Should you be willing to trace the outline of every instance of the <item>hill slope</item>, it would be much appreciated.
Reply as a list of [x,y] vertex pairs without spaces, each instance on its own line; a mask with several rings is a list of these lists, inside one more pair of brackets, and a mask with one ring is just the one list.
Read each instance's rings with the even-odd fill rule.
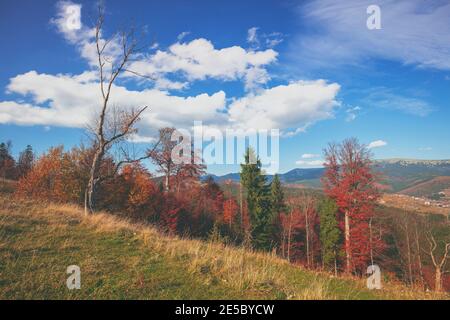
[[439,176],[441,177],[436,177],[424,182],[419,183],[411,187],[404,189],[399,193],[412,196],[424,197],[428,197],[440,192],[444,192],[445,190],[450,189],[450,176]]
[[[0,194],[0,299],[202,299],[359,299],[424,298],[436,298],[432,294],[412,292],[399,285],[386,285],[382,291],[370,291],[364,288],[364,279],[351,279],[333,278],[327,274],[307,271],[268,254],[254,253],[238,248],[228,247],[215,243],[181,239],[162,235],[151,227],[131,223],[109,214],[100,214],[84,217],[81,210],[75,206],[47,204],[25,201],[18,201]],[[65,285],[67,277],[66,268],[73,263],[81,267],[81,290],[68,290]]]
[[385,183],[391,186],[393,192],[397,192],[414,186],[418,184],[439,176],[450,176],[450,160],[424,160],[402,159],[389,159],[385,160],[380,160],[376,161],[376,167],[385,179]]

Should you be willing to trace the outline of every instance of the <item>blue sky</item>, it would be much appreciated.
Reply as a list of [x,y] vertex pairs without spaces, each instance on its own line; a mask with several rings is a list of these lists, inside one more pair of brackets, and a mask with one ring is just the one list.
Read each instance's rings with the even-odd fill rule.
[[[105,1],[107,15],[105,37],[118,28],[132,24],[141,32],[145,50],[134,67],[158,80],[152,82],[130,76],[119,79],[115,98],[117,104],[149,104],[152,110],[141,122],[139,135],[143,142],[151,138],[158,126],[190,127],[195,119],[216,128],[279,128],[283,134],[280,140],[280,172],[297,167],[312,167],[320,163],[322,150],[328,142],[341,140],[353,136],[371,147],[376,158],[450,159],[450,131],[448,127],[450,116],[450,1],[444,1],[271,1],[127,1]],[[2,0],[0,4],[0,36],[4,44],[0,54],[0,140],[12,140],[15,154],[30,143],[39,154],[52,145],[62,144],[69,147],[86,139],[85,124],[96,108],[95,102],[99,93],[95,78],[95,68],[89,49],[92,42],[89,31],[96,16],[96,7],[94,2],[18,1]],[[65,8],[70,5],[81,5],[81,30],[64,30]],[[367,7],[374,2],[381,8],[381,30],[370,30],[366,27]],[[209,171],[219,174],[237,170],[237,165],[213,165]]]

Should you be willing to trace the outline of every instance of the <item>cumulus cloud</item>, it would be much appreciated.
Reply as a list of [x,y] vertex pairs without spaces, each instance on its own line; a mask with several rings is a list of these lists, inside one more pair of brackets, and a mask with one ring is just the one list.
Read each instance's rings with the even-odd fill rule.
[[129,68],[133,70],[139,70],[140,74],[157,78],[168,74],[182,76],[189,81],[202,80],[209,78],[217,79],[225,81],[240,80],[245,80],[248,88],[252,88],[252,84],[264,84],[270,79],[264,67],[276,61],[278,53],[272,49],[268,49],[263,51],[250,51],[238,46],[216,49],[212,43],[208,39],[199,38],[186,43],[176,43],[172,45],[165,51],[159,50],[154,54],[146,56],[130,64]]
[[229,111],[230,121],[238,126],[243,128],[248,127],[258,129],[262,129],[279,128],[285,135],[294,134],[303,131],[309,126],[318,121],[332,117],[334,109],[340,104],[335,100],[340,87],[337,83],[328,83],[322,79],[315,81],[298,81],[264,90],[257,95],[249,95],[240,99],[235,100],[229,107]]
[[324,160],[312,160],[308,161],[304,160],[299,160],[295,162],[297,166],[309,168],[314,167],[323,167],[324,163]]
[[[279,129],[285,132],[299,132],[305,130],[309,125],[332,116],[334,109],[338,104],[335,99],[340,87],[335,83],[328,83],[323,80],[315,81],[300,81],[263,90],[258,95],[250,94],[226,104],[226,95],[222,90],[210,95],[206,94],[184,97],[174,96],[164,91],[153,89],[138,91],[131,90],[115,84],[112,90],[111,105],[126,108],[148,105],[149,109],[142,117],[140,127],[142,134],[151,134],[156,127],[171,126],[190,128],[195,120],[218,128],[249,129]],[[33,71],[12,78],[7,88],[10,93],[22,95],[31,99],[28,103],[20,103],[13,101],[0,101],[0,123],[14,123],[24,125],[47,125],[71,127],[84,127],[97,112],[101,100],[98,82],[85,80],[90,79],[86,74],[78,75],[58,75],[40,74]]]
[[[50,125],[68,127],[85,127],[99,110],[101,95],[98,82],[83,82],[80,76],[39,74],[33,71],[12,78],[7,88],[8,92],[30,97],[31,101],[27,103],[18,103],[14,101],[0,101],[0,123],[13,123],[23,125]],[[142,120],[139,125],[142,134],[152,134],[155,128],[172,125],[183,127],[191,126],[193,119],[203,120],[206,124],[226,121],[226,116],[222,113],[225,107],[225,94],[222,90],[211,95],[205,94],[185,97],[171,96],[166,92],[154,89],[148,89],[140,91],[129,90],[122,86],[115,85],[112,89],[111,106],[116,106],[120,108],[129,108],[147,105],[149,109],[142,116]]]
[[450,1],[435,1],[435,2],[416,0],[400,1],[380,0],[375,3],[381,8],[381,30],[369,30],[366,26],[366,21],[368,17],[366,10],[369,5],[374,4],[372,0],[353,0],[345,1],[323,0],[314,0],[300,4],[298,17],[308,26],[316,26],[314,34],[298,35],[295,47],[296,55],[308,62],[308,66],[315,65],[324,65],[359,64],[371,58],[382,58],[422,67],[450,70],[450,62],[448,58],[450,54],[450,18]]
[[[178,41],[170,46],[165,50],[159,49],[155,53],[137,54],[132,57],[132,61],[125,68],[134,71],[138,70],[140,75],[155,79],[154,83],[155,87],[176,90],[186,88],[185,80],[190,81],[203,80],[210,78],[226,81],[233,81],[240,80],[245,81],[246,86],[249,90],[267,82],[270,78],[265,70],[266,66],[276,61],[278,53],[272,49],[262,50],[248,50],[239,46],[235,46],[218,49],[209,40],[201,38],[186,42],[181,42],[190,32],[183,32],[178,35]],[[82,23],[80,29],[74,30],[67,28],[68,8],[78,5],[67,1],[57,3],[57,16],[50,21],[56,27],[57,31],[70,43],[76,46],[82,58],[86,60],[92,68],[96,69],[98,62],[95,41],[95,28],[88,28]],[[100,39],[100,46],[109,40],[107,49],[104,53],[106,57],[105,61],[115,62],[121,55],[122,51],[119,35],[109,39],[102,33]],[[136,73],[124,73],[122,76],[137,77]],[[169,80],[168,75],[179,78],[175,80]]]
[[[76,46],[82,58],[86,60],[91,67],[96,67],[98,62],[95,40],[95,28],[90,28],[83,24],[81,20],[81,11],[82,5],[69,1],[58,1],[56,4],[57,11],[55,17],[50,20],[50,22],[63,37],[66,40],[71,44]],[[100,34],[100,47],[107,41],[109,41],[109,44],[105,50],[104,54],[108,61],[114,62],[121,54],[121,47],[118,35],[107,40],[105,39],[103,34]],[[74,11],[70,8],[78,8],[80,11],[80,24],[76,29],[67,24],[69,22]]]
[[[56,15],[50,21],[65,38],[72,43],[76,43],[84,39],[89,32],[81,23],[81,11],[82,5],[68,1],[60,1],[56,3],[57,11]],[[71,23],[74,17],[77,21],[75,24]]]
[[367,148],[370,149],[382,147],[387,145],[387,142],[382,140],[375,140],[377,141],[372,141],[372,142],[368,144]]

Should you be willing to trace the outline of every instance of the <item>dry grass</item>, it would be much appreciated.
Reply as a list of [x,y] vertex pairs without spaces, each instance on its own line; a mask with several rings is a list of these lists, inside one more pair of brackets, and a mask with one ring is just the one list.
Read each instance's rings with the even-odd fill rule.
[[[414,291],[396,284],[389,284],[381,291],[369,291],[364,286],[365,280],[353,278],[335,278],[328,274],[306,270],[290,264],[271,254],[254,252],[217,243],[194,240],[160,234],[156,229],[150,226],[132,222],[110,214],[100,212],[86,217],[79,207],[71,205],[61,205],[21,200],[14,200],[0,195],[0,241],[0,257],[8,262],[1,266],[0,293],[2,297],[2,277],[6,274],[11,277],[18,272],[25,274],[33,273],[34,291],[48,293],[48,298],[129,298],[145,292],[147,298],[186,298],[185,293],[166,288],[166,284],[176,278],[180,287],[191,290],[187,298],[205,298],[314,299],[441,299],[449,296]],[[69,295],[60,287],[48,281],[48,273],[54,273],[59,275],[58,259],[64,255],[83,260],[83,270],[96,288],[80,296]],[[8,297],[37,298],[32,293],[28,295],[22,292],[27,285],[19,283],[9,285],[3,292]],[[8,233],[13,226],[24,229],[19,238]],[[154,260],[161,264],[161,270],[148,271]],[[8,252],[26,252],[26,258],[17,257]],[[123,264],[123,271],[114,266]],[[79,244],[85,235],[85,243]],[[98,277],[103,281],[98,285]],[[104,244],[105,236],[108,242]]]

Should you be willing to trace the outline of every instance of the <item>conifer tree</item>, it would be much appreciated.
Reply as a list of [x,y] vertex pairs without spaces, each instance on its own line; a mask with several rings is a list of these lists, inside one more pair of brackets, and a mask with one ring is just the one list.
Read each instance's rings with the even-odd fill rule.
[[278,246],[281,242],[282,229],[281,222],[281,217],[279,216],[286,214],[287,210],[287,207],[285,202],[284,195],[279,177],[276,173],[271,183],[270,197],[271,213],[271,220],[272,238],[274,243]]
[[11,154],[11,142],[3,143],[4,142],[0,143],[0,178],[9,179],[15,179],[16,177],[16,166],[15,161]]
[[19,177],[23,177],[31,170],[34,160],[34,154],[31,145],[27,145],[27,146],[24,151],[20,152],[17,168],[18,166],[18,173]]
[[251,228],[251,235],[253,247],[257,249],[270,250],[273,246],[271,227],[271,205],[269,189],[266,183],[266,178],[263,174],[261,168],[261,163],[255,154],[254,149],[248,148],[245,155],[245,163],[241,165],[241,170],[240,179],[246,193],[247,207],[250,218]]
[[322,259],[324,267],[328,269],[334,269],[335,275],[337,272],[337,261],[340,249],[341,235],[337,220],[338,208],[335,202],[331,198],[326,198],[319,204],[320,226],[320,239],[322,250]]

